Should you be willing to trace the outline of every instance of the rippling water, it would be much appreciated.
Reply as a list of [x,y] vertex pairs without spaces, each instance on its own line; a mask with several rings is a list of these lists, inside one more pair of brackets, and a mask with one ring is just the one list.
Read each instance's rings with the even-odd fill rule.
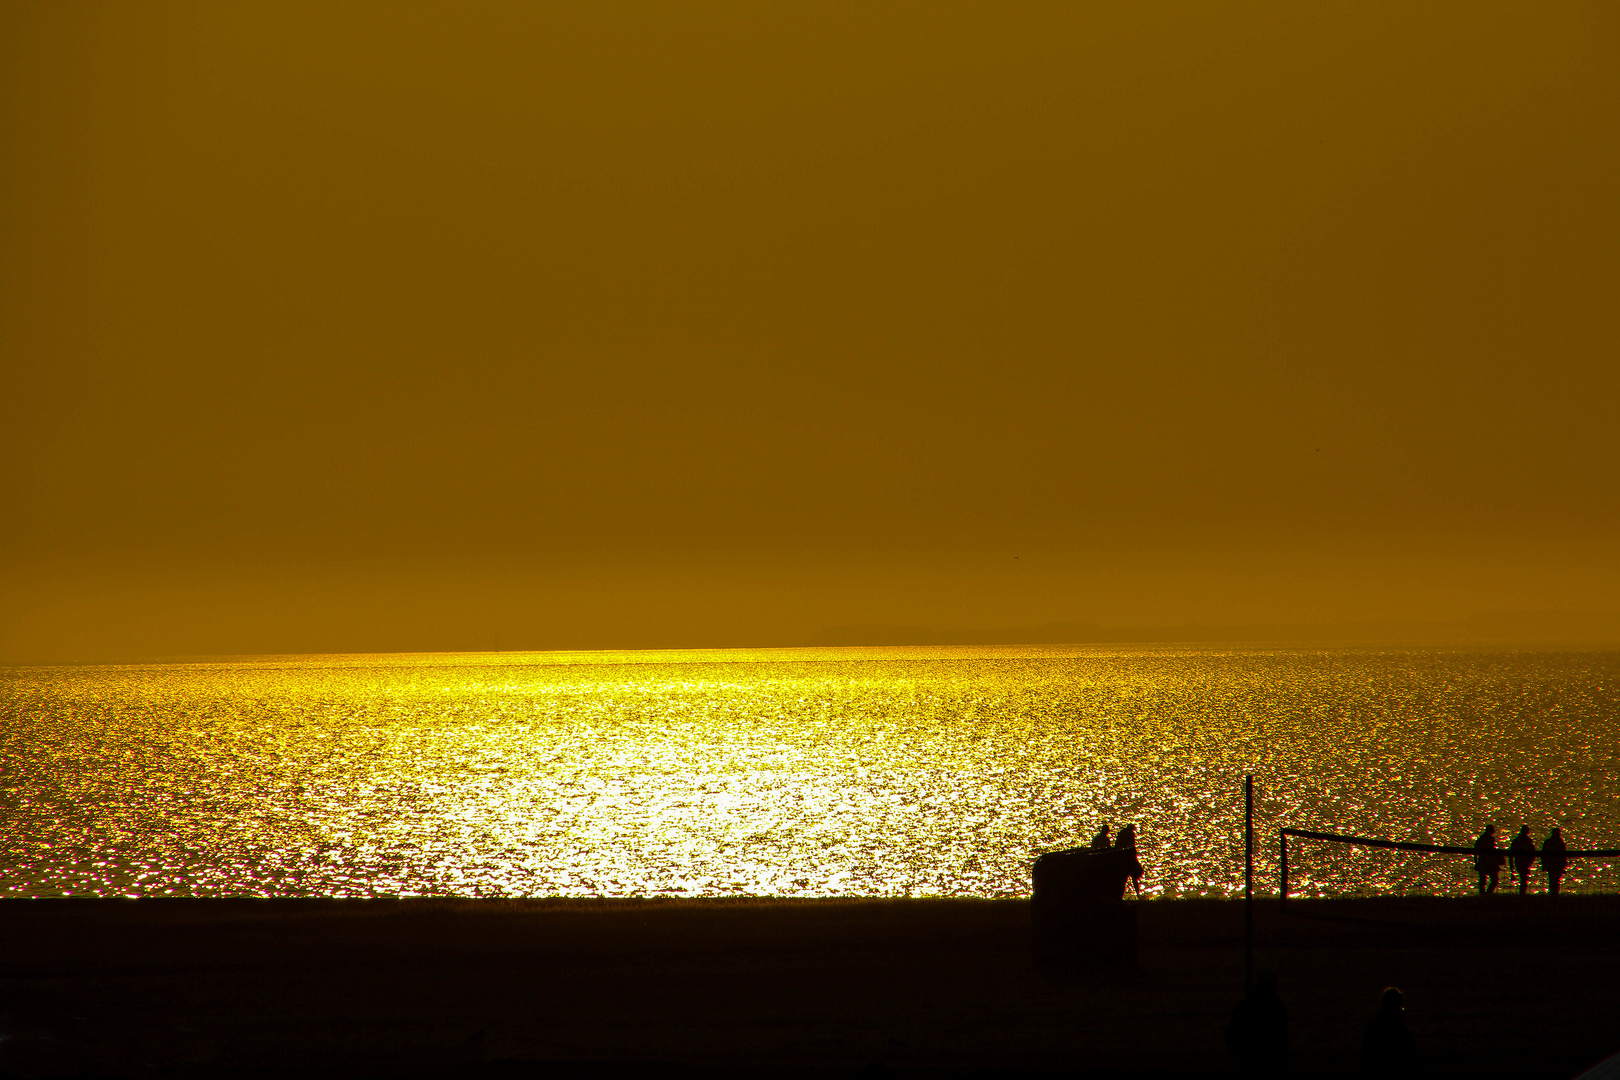
[[[274,658],[216,663],[0,670],[0,761],[4,761],[0,895],[1023,895],[1035,853],[1084,841],[1100,823],[1137,823],[1152,895],[1228,894],[1241,887],[1241,776],[1253,770],[1259,789],[1259,879],[1274,890],[1278,825],[1466,844],[1488,820],[1511,832],[1561,823],[1572,846],[1620,846],[1620,653],[893,648],[887,649]],[[1291,879],[1301,895],[1381,891],[1462,892],[1472,880],[1468,859],[1365,851],[1305,842],[1291,848]],[[1568,887],[1616,889],[1616,860],[1576,862]]]

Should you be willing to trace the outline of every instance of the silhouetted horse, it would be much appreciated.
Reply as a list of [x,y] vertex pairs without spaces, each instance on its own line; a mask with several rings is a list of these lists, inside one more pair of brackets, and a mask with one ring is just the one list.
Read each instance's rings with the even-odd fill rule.
[[1037,960],[1044,963],[1070,961],[1093,966],[1116,965],[1135,961],[1135,908],[1122,902],[1128,880],[1141,877],[1142,867],[1133,848],[1077,848],[1043,854],[1034,863],[1031,909]]

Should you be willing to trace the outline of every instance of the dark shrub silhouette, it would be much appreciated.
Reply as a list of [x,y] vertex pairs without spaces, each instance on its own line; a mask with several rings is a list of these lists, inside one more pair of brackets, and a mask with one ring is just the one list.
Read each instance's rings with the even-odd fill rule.
[[1226,1045],[1240,1061],[1247,1072],[1262,1075],[1280,1075],[1286,1067],[1288,1014],[1278,994],[1276,973],[1267,971],[1260,973],[1246,996],[1233,1011],[1226,1029]]

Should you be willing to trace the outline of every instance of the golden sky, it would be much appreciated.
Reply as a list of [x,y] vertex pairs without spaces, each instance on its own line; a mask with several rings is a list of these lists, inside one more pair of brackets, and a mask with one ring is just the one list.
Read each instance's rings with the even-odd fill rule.
[[1612,4],[351,4],[7,4],[0,8],[0,347],[4,368],[0,660],[262,651],[795,644],[842,623],[993,627],[1073,620],[1111,624],[1460,618],[1491,609],[1620,609],[1620,63],[1620,9]]

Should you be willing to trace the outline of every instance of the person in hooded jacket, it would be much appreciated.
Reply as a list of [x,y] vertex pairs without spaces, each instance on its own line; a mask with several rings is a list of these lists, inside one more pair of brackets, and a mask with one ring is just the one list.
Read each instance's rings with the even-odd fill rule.
[[1382,993],[1378,1010],[1365,1025],[1361,1056],[1361,1074],[1370,1077],[1407,1077],[1415,1074],[1417,1061],[1415,1040],[1406,1025],[1403,1014],[1404,1005],[1402,992],[1398,988],[1388,987]]

